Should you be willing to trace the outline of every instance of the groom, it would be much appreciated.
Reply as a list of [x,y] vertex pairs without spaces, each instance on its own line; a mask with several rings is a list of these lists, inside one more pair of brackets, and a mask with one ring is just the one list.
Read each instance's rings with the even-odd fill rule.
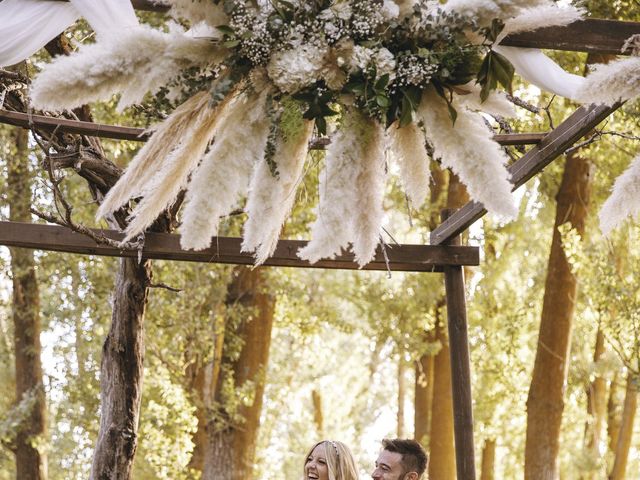
[[383,448],[378,457],[375,463],[375,469],[371,475],[373,480],[420,480],[427,468],[428,462],[428,457],[424,449],[417,441],[409,439],[383,439],[382,444]]

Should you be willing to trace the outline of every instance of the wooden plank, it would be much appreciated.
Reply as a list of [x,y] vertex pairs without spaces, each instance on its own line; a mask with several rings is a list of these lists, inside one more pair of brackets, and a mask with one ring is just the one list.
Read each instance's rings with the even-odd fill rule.
[[[39,115],[32,115],[0,109],[0,122],[28,129],[33,127],[52,131],[56,129],[63,132],[120,140],[139,141],[147,141],[150,135],[145,129],[71,120]],[[513,134],[500,134],[494,135],[494,139],[502,145],[533,145],[539,143],[546,134],[542,133],[515,133]],[[330,142],[325,138],[316,140],[312,144],[312,149],[324,149]]]
[[[92,255],[123,257],[138,257],[138,250],[125,250],[97,244],[90,238],[62,226],[9,222],[0,222],[0,245]],[[374,261],[362,268],[364,270],[426,272],[442,271],[444,265],[473,266],[479,265],[479,251],[477,247],[413,245],[389,245],[386,252],[389,260],[388,269],[382,251],[378,248]],[[240,252],[241,238],[214,237],[211,248],[201,251],[191,251],[180,248],[180,235],[162,233],[146,233],[142,258],[197,262],[251,265],[254,261],[252,255]],[[358,270],[358,266],[354,261],[354,256],[350,253],[339,255],[336,259],[320,261],[312,265],[298,258],[296,252],[309,242],[297,240],[280,240],[274,254],[264,265],[273,266]],[[93,230],[111,239],[119,240],[123,237],[122,233],[111,230]]]
[[36,128],[53,131],[55,129],[62,132],[114,139],[118,140],[145,141],[151,136],[144,129],[131,127],[117,126],[90,122],[86,122],[54,117],[39,115],[32,115],[0,109],[0,122],[28,129],[32,128]]
[[[618,109],[620,105],[609,107],[592,105],[588,107],[581,107],[554,130],[545,136],[539,144],[531,149],[509,168],[514,186],[514,190],[525,184],[528,180],[541,171],[552,161],[563,153],[569,147],[589,132],[613,112]],[[464,206],[431,232],[430,241],[431,245],[442,245],[465,230],[472,224],[487,213],[482,203],[472,201]]]
[[515,34],[507,36],[501,43],[501,45],[528,48],[535,48],[608,54],[621,54],[622,46],[629,37],[636,34],[640,34],[640,23],[599,19],[587,19],[575,22],[567,26],[542,28],[534,31]]
[[[507,36],[503,41],[502,45],[526,48],[536,48],[571,51],[577,51],[606,54],[620,54],[624,42],[631,36],[640,33],[640,23],[635,22],[588,18],[566,26],[542,28],[534,31],[515,34]],[[131,0],[134,8],[140,10],[160,12],[167,12],[169,7],[158,2],[150,0]],[[69,1],[67,0],[53,0],[57,1]]]
[[[457,476],[458,480],[475,480],[476,476],[475,472],[472,395],[466,307],[464,273],[463,266],[444,266],[444,273],[447,307],[447,316],[448,324],[454,420],[454,430]],[[447,245],[460,246],[460,235],[448,241]],[[447,210],[443,214],[443,219],[447,218],[452,212]]]

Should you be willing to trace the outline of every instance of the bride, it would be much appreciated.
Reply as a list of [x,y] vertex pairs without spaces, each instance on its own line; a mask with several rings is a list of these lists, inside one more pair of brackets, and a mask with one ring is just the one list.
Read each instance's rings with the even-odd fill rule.
[[356,465],[353,457],[348,447],[339,441],[325,440],[317,443],[312,447],[306,457],[304,465],[304,480],[358,480],[358,475]]

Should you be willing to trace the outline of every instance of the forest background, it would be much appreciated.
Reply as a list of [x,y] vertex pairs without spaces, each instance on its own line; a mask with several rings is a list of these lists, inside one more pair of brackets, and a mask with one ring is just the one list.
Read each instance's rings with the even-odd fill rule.
[[[363,479],[371,471],[382,437],[408,436],[420,439],[431,454],[431,479],[455,479],[450,383],[443,282],[441,275],[328,271],[238,267],[153,261],[153,282],[144,319],[146,351],[138,443],[132,477],[138,479],[191,479],[207,471],[213,445],[232,447],[236,474],[259,480],[300,478],[306,450],[318,440],[329,438],[348,443],[358,460]],[[488,217],[472,229],[467,242],[482,247],[482,266],[466,270],[477,466],[482,479],[535,477],[536,458],[550,451],[557,457],[560,479],[640,478],[640,429],[635,414],[640,373],[639,227],[627,225],[606,239],[599,232],[596,215],[614,180],[637,153],[640,130],[638,104],[626,105],[581,146],[555,162],[518,192],[520,218],[506,225]],[[0,248],[0,384],[5,392],[0,398],[0,480],[16,478],[21,456],[35,454],[48,467],[35,478],[72,479],[88,478],[100,422],[100,368],[102,346],[110,326],[117,259]],[[0,126],[0,220],[39,221],[28,209],[55,214],[51,182],[40,146],[24,130]],[[468,199],[463,186],[433,161],[431,205],[410,212],[399,188],[392,184],[387,200],[389,243],[425,243],[443,207],[458,207]],[[577,106],[520,83],[513,94],[526,104],[510,124],[515,132],[546,131],[571,113]],[[83,178],[68,169],[58,187],[73,207],[74,221],[92,226],[95,202]],[[317,197],[317,186],[308,174],[285,237],[305,238]],[[153,99],[146,105],[115,114],[115,101],[91,106],[95,121],[146,127]],[[588,1],[593,17],[640,21],[640,7],[636,1]],[[24,379],[20,357],[41,358],[43,390],[33,389],[17,398],[15,393]],[[140,144],[103,140],[104,155],[124,168]],[[566,69],[582,75],[586,64],[605,60],[580,54],[552,53]],[[555,453],[546,433],[535,429],[557,417],[561,423]],[[238,235],[244,215],[227,218],[222,231],[227,235]],[[66,35],[75,42],[91,40],[86,25],[80,24]],[[33,75],[47,54],[41,54],[17,71]],[[40,331],[40,340],[17,352],[16,345]],[[313,152],[308,169],[319,171],[323,153]],[[543,358],[550,350],[559,368],[550,368]],[[141,14],[147,22],[162,24],[161,15]],[[552,379],[558,373],[560,390],[555,392]],[[523,152],[511,147],[514,159]]]

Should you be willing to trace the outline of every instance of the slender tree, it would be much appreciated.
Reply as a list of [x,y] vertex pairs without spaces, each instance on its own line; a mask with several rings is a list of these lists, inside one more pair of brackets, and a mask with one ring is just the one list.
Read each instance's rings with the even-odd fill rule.
[[252,478],[260,416],[262,408],[266,369],[268,361],[275,307],[275,299],[266,289],[263,270],[239,267],[234,270],[233,277],[228,289],[225,342],[223,347],[220,372],[214,394],[214,408],[207,421],[207,442],[204,457],[202,476],[203,480],[231,480]]
[[[41,330],[38,283],[33,252],[28,250],[11,248],[11,265],[13,285],[13,301],[12,305],[14,328],[15,356],[16,400],[28,408],[20,424],[13,447],[16,461],[16,478],[20,480],[43,480],[47,478],[47,458],[42,446],[46,440],[46,404],[42,373],[40,336]],[[8,200],[10,207],[10,220],[16,222],[31,222],[31,174],[29,164],[28,132],[16,129],[13,134],[15,141],[15,152],[8,157]]]
[[556,480],[558,473],[559,438],[564,406],[564,393],[567,375],[571,337],[577,288],[577,278],[572,272],[563,248],[560,227],[567,223],[580,234],[584,235],[590,195],[590,161],[575,153],[567,157],[560,188],[556,197],[557,204],[552,243],[548,266],[537,351],[527,403],[527,429],[525,453],[525,478],[533,480]]
[[638,396],[638,389],[635,378],[630,374],[627,379],[627,383],[620,432],[617,440],[614,464],[608,480],[622,480],[626,478],[627,463],[630,447],[632,442],[634,422],[637,408]]

